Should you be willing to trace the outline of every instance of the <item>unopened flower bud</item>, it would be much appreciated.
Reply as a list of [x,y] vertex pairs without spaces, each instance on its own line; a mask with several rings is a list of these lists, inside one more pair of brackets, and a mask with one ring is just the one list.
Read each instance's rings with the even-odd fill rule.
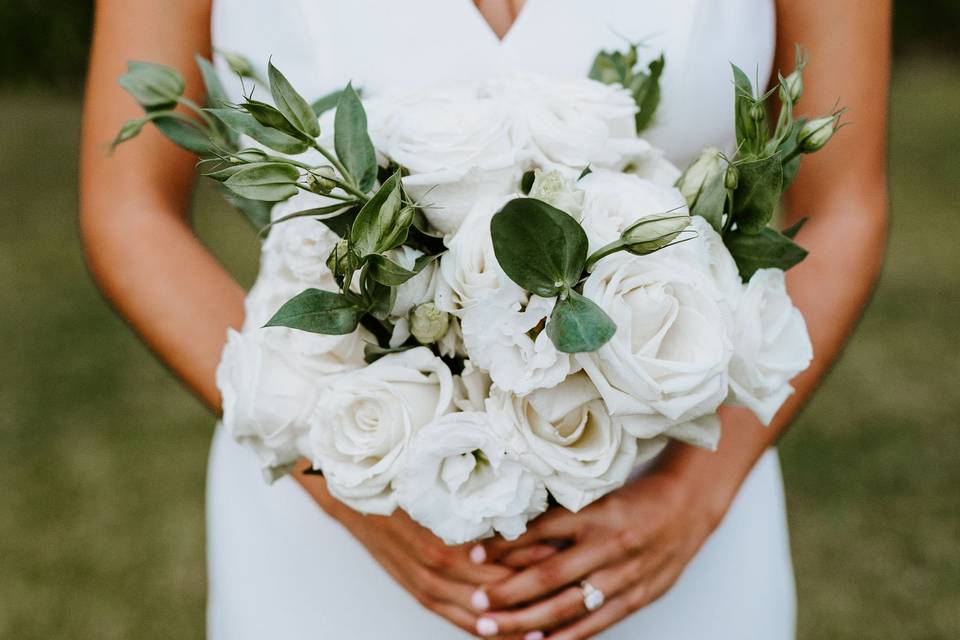
[[558,171],[551,171],[546,173],[537,172],[529,195],[555,207],[567,213],[579,221],[582,214],[585,192],[577,187],[574,181],[566,177]]
[[780,98],[782,102],[794,104],[800,99],[804,88],[803,80],[801,71],[798,68],[781,81],[780,92]]
[[731,165],[727,168],[724,179],[725,189],[734,190],[739,186],[739,170],[735,166]]
[[754,121],[759,122],[763,121],[766,116],[766,106],[761,102],[754,102],[750,108],[750,116]]
[[692,207],[696,201],[704,186],[715,176],[723,170],[723,160],[720,149],[714,147],[706,147],[700,155],[686,170],[679,180],[677,186],[687,202],[688,206]]
[[435,304],[431,302],[416,305],[410,312],[409,319],[410,331],[414,338],[422,344],[429,344],[434,343],[441,339],[448,331],[450,319],[448,313],[437,308]]
[[327,259],[327,266],[335,276],[343,276],[349,273],[355,269],[356,263],[354,255],[347,238],[342,238],[337,243]]
[[328,166],[321,166],[310,171],[307,182],[308,188],[312,191],[319,194],[329,194],[337,185],[334,180],[336,174],[333,168]]
[[230,68],[232,72],[242,77],[249,78],[254,78],[256,73],[251,62],[245,56],[235,53],[220,50],[218,52],[223,58]]
[[801,129],[798,135],[798,141],[799,149],[804,153],[811,153],[820,150],[831,139],[837,128],[837,124],[841,114],[837,113],[832,115],[818,118],[808,121]]
[[686,213],[676,215],[657,215],[647,216],[627,227],[621,235],[621,239],[626,245],[625,250],[636,255],[647,255],[667,246],[675,240],[690,224],[690,217]]

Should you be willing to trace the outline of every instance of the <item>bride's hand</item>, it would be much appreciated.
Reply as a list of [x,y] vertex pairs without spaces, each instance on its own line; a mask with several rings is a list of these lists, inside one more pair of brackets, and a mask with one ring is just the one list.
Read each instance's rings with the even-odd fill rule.
[[477,564],[470,559],[470,546],[448,546],[430,532],[413,521],[399,509],[391,516],[366,516],[350,509],[331,496],[322,477],[295,472],[295,476],[324,510],[346,527],[357,540],[361,542],[382,567],[422,605],[470,633],[475,633],[478,613],[470,600],[479,585],[503,581],[515,573],[512,569],[492,564]]
[[[728,492],[697,490],[681,476],[659,470],[611,494],[575,514],[557,507],[532,522],[524,535],[510,543],[499,537],[484,544],[490,563],[550,541],[566,541],[571,546],[503,580],[483,587],[490,606],[479,622],[477,632],[487,636],[517,634],[539,639],[546,630],[551,640],[579,640],[590,637],[657,599],[672,586],[698,549],[719,522],[729,503]],[[585,580],[605,594],[606,602],[593,613],[587,613],[579,584]]]

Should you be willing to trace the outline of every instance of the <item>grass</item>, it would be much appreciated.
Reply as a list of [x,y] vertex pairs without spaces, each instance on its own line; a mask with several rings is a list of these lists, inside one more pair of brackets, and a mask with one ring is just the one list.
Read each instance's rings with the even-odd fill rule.
[[[37,94],[0,95],[0,178],[4,226],[0,243],[0,638],[202,638],[204,597],[203,484],[212,420],[151,356],[103,303],[87,277],[78,246],[75,219],[75,153],[79,107],[76,98]],[[843,360],[782,443],[800,602],[801,639],[951,639],[960,631],[960,432],[958,428],[960,363],[955,341],[960,320],[960,254],[955,249],[960,230],[957,207],[960,176],[960,75],[944,61],[903,62],[896,71],[891,152],[894,223],[887,266],[872,306]],[[238,217],[227,212],[210,190],[200,189],[196,208],[198,232],[243,282],[251,281],[256,242]]]

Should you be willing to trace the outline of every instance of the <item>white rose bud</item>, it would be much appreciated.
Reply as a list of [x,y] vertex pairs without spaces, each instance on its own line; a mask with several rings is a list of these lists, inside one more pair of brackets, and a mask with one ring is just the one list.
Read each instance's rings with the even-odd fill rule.
[[780,91],[780,98],[782,102],[796,103],[800,98],[804,88],[801,70],[798,68],[786,77],[781,84]]
[[829,116],[822,117],[809,121],[802,127],[798,136],[798,142],[800,150],[804,153],[810,153],[818,151],[830,140],[837,129],[837,124],[842,113],[838,112]]
[[582,215],[585,192],[577,187],[575,182],[558,171],[552,171],[545,173],[537,172],[529,196],[538,199],[551,205],[567,213],[579,221]]
[[422,344],[430,344],[436,342],[446,335],[449,327],[449,314],[437,308],[431,301],[423,304],[416,305],[409,313],[410,333]]
[[690,216],[685,214],[677,215],[660,216],[656,215],[644,217],[626,229],[622,235],[622,240],[627,243],[626,250],[634,255],[647,255],[667,246],[677,239],[681,232],[690,225]]
[[687,169],[681,177],[677,185],[687,202],[689,206],[693,206],[706,183],[713,177],[724,170],[721,152],[717,147],[706,147],[700,155]]

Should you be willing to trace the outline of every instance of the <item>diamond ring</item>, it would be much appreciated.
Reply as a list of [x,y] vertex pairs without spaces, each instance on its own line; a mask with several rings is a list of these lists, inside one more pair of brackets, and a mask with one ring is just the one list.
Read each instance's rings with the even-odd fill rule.
[[601,591],[588,582],[583,580],[580,585],[580,589],[583,596],[583,600],[586,610],[591,612],[596,610],[602,606],[605,601],[605,597],[602,591]]

